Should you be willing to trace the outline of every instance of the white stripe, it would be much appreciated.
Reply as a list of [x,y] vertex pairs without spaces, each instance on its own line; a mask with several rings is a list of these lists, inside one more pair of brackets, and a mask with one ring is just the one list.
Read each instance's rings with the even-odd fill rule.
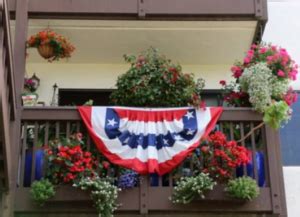
[[169,133],[177,133],[182,131],[184,126],[182,120],[166,121],[158,122],[154,122],[134,121],[128,121],[128,118],[120,119],[120,124],[119,129],[121,132],[128,131],[132,134],[138,135],[142,134],[145,136],[149,134],[153,134],[157,135],[161,134],[165,135]]
[[171,159],[176,155],[185,150],[186,150],[196,142],[200,140],[205,131],[205,130],[211,119],[210,109],[208,107],[205,111],[203,110],[196,110],[196,114],[198,126],[198,130],[193,140],[187,141],[176,141],[172,147],[164,147],[158,150],[154,147],[150,146],[143,150],[141,146],[133,149],[128,146],[123,146],[118,138],[111,140],[106,136],[104,129],[105,124],[106,108],[108,107],[93,107],[91,116],[92,120],[91,119],[92,126],[95,131],[97,135],[104,143],[107,149],[109,149],[111,153],[118,155],[121,159],[131,159],[138,158],[141,162],[146,162],[150,159],[156,159],[160,164]]

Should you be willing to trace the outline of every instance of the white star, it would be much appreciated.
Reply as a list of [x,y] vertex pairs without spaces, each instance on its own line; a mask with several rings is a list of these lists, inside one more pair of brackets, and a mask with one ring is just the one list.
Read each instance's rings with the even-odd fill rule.
[[182,137],[180,135],[176,135],[175,134],[174,139],[178,141],[182,140]]
[[187,133],[187,135],[193,135],[195,131],[196,130],[189,129]]
[[186,118],[187,116],[188,121],[190,118],[194,118],[193,113],[194,112],[190,112],[188,111],[185,116]]
[[110,120],[108,118],[108,124],[106,125],[110,126],[109,125],[113,127],[114,127],[115,123],[116,125],[117,123],[114,118]]
[[129,140],[129,137],[127,137],[124,141],[123,143],[126,144],[128,144]]
[[169,144],[167,139],[163,139],[163,143],[166,145],[170,145]]
[[138,144],[143,144],[143,138],[141,137],[139,137],[138,142]]

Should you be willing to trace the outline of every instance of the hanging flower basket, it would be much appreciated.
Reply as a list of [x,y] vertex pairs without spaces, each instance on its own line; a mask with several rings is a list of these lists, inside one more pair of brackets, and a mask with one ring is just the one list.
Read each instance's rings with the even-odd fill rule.
[[68,58],[72,56],[70,55],[74,52],[75,48],[64,36],[60,35],[53,31],[49,29],[46,29],[36,34],[31,36],[27,41],[27,48],[37,48],[39,54],[50,62],[61,59],[62,58]]
[[38,46],[38,48],[37,48],[39,53],[43,58],[48,59],[49,59],[55,56],[54,49],[53,47],[48,44],[43,45]]

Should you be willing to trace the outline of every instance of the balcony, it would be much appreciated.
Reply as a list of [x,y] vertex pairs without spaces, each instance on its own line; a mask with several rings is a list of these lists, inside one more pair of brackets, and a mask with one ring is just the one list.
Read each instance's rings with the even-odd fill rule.
[[[180,174],[174,172],[159,178],[156,184],[153,183],[153,177],[143,176],[138,187],[122,191],[119,195],[118,201],[121,205],[115,214],[119,215],[136,216],[145,214],[152,215],[167,216],[171,215],[192,216],[196,213],[221,214],[231,214],[244,216],[251,214],[277,216],[285,212],[285,200],[282,176],[279,141],[277,132],[265,126],[252,132],[250,137],[240,144],[251,150],[253,154],[257,152],[263,152],[265,169],[264,172],[265,182],[260,188],[260,196],[251,202],[241,203],[228,197],[223,191],[224,186],[219,185],[207,195],[205,199],[200,199],[187,205],[173,205],[169,199],[172,193],[173,186]],[[22,114],[22,131],[20,160],[19,171],[19,184],[16,191],[15,212],[21,216],[28,214],[39,216],[45,213],[57,213],[70,212],[70,210],[75,213],[93,213],[89,196],[83,192],[68,186],[59,186],[55,197],[45,205],[46,209],[36,206],[30,198],[29,189],[29,185],[35,178],[35,169],[37,164],[34,157],[29,168],[25,169],[26,153],[30,152],[32,157],[39,150],[38,145],[45,144],[52,138],[67,137],[74,132],[83,132],[85,136],[88,149],[94,144],[89,137],[78,113],[75,107],[25,107]],[[237,140],[245,135],[262,122],[262,116],[248,109],[243,108],[226,108],[218,122],[217,129],[222,131],[231,139]],[[259,182],[258,170],[259,165],[253,160],[254,173],[254,179]],[[188,160],[179,167],[193,169]],[[243,174],[246,174],[246,168],[243,168]]]

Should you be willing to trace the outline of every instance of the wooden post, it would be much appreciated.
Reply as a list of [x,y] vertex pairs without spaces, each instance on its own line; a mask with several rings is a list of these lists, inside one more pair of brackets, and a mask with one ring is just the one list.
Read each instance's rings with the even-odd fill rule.
[[[26,44],[28,24],[28,0],[16,0],[16,12],[15,14],[16,18],[14,52],[14,69],[16,101],[16,117],[14,122],[12,123],[11,128],[12,150],[12,159],[14,159],[12,166],[12,176],[11,189],[10,193],[11,195],[11,199],[10,203],[12,208],[14,207],[15,195],[17,185],[19,157],[21,152],[20,148],[21,134],[21,119],[22,109],[21,94],[23,90],[25,72],[26,58]],[[12,209],[12,216],[14,215],[13,208]]]

